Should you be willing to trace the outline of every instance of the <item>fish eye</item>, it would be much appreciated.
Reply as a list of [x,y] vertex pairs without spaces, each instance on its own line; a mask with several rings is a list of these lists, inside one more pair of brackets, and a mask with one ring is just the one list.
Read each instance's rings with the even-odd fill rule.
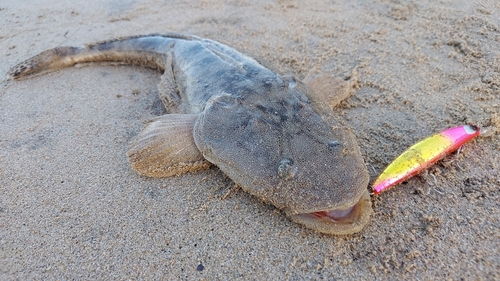
[[327,145],[329,150],[332,151],[334,151],[342,147],[342,144],[338,141],[334,140],[330,140]]
[[294,177],[296,171],[296,167],[293,166],[293,159],[284,158],[280,160],[277,171],[279,177],[284,180],[287,180]]
[[233,97],[228,95],[229,94],[225,94],[223,95],[217,96],[214,100],[215,103],[222,107],[230,107],[234,106],[237,101],[236,98]]

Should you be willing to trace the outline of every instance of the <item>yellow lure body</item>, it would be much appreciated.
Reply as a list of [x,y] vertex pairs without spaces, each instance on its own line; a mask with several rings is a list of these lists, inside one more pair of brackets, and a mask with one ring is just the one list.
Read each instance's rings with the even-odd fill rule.
[[447,129],[437,134],[431,136],[415,144],[405,151],[390,164],[372,184],[374,193],[377,194],[419,173],[450,153],[456,150],[464,144],[480,134],[480,130],[477,126],[469,125],[464,125]]

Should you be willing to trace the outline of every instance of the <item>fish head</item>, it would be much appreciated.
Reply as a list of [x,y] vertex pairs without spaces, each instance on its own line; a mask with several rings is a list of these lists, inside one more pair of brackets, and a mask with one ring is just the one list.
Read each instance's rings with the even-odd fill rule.
[[236,96],[223,93],[211,98],[195,124],[193,134],[196,145],[206,159],[217,166],[245,191],[281,209],[294,221],[320,232],[330,234],[348,234],[359,232],[368,222],[372,212],[370,198],[367,188],[369,177],[357,142],[350,130],[331,120],[326,122],[313,108],[306,95],[296,89],[284,88],[285,92]]

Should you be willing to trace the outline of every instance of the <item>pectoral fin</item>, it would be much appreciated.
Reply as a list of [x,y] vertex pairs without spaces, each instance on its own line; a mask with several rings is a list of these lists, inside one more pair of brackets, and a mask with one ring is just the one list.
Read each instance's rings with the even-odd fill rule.
[[306,80],[307,86],[313,91],[309,93],[308,97],[315,102],[322,102],[329,106],[332,109],[338,105],[342,101],[348,98],[354,94],[356,90],[359,85],[358,80],[358,76],[356,70],[354,70],[351,75],[349,79],[345,80],[340,78],[329,75],[322,75]]
[[198,117],[198,114],[166,114],[155,119],[142,130],[132,143],[127,155],[133,169],[143,175],[151,177],[166,177],[173,176],[208,168],[211,164],[203,158],[194,141],[193,136],[193,126]]

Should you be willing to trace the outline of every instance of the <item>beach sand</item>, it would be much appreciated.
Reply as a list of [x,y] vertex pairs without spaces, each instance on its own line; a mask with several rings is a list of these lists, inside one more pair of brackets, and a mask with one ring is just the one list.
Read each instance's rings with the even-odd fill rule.
[[348,236],[322,235],[292,222],[280,211],[243,192],[217,168],[172,178],[153,179],[140,176],[130,168],[126,155],[129,142],[152,117],[166,113],[157,95],[158,72],[137,67],[96,65],[71,68],[31,79],[0,85],[0,280],[235,280],[402,280],[500,280],[500,2],[496,0],[424,1],[394,0],[356,1],[226,1],[220,0],[195,2],[181,1],[19,1],[5,0],[0,3],[0,76],[17,63],[50,48],[67,45],[74,46],[130,35],[176,32],[210,38],[230,45],[264,60],[283,74],[292,74],[301,79],[326,74],[346,79],[356,72],[359,79],[359,89],[335,110],[357,137],[372,181],[392,159],[414,143],[445,128],[470,123],[489,129],[487,134],[465,145],[460,154],[453,154],[430,169],[426,175],[416,177],[372,199],[375,215],[362,233]]

